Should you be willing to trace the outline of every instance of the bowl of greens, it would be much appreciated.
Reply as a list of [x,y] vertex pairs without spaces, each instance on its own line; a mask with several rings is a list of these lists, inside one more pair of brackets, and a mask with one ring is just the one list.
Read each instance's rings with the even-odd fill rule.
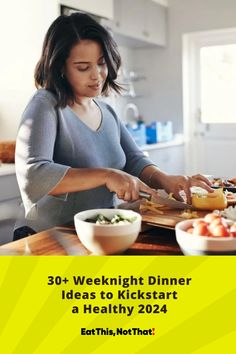
[[142,219],[140,214],[131,210],[115,209],[92,209],[77,213],[74,217],[74,222],[77,234],[82,244],[90,251],[95,254],[103,255],[116,254],[121,253],[130,247],[134,243],[137,238],[141,228],[141,223]]

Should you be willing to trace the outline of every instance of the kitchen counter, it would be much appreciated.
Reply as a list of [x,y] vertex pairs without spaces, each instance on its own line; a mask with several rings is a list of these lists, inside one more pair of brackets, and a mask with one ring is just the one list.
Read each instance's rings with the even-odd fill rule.
[[159,168],[167,173],[171,174],[184,175],[185,173],[185,165],[184,138],[182,134],[176,134],[173,140],[166,142],[162,142],[154,144],[148,144],[141,146],[141,148],[145,155],[149,156],[149,157]]
[[20,197],[20,193],[16,178],[15,168],[15,164],[13,163],[2,163],[0,166],[0,202],[14,199]]
[[141,146],[141,149],[147,151],[158,149],[161,149],[170,147],[175,146],[179,146],[184,144],[184,138],[182,134],[176,134],[176,135],[173,140],[165,142],[161,142],[153,144],[146,144]]
[[[0,247],[0,255],[17,255],[50,256],[64,256],[68,255],[77,256],[88,256],[92,255],[81,243],[76,233],[75,228],[71,226],[72,227],[56,227],[36,234],[11,243],[6,244]],[[126,251],[120,255],[183,255],[175,239],[175,231],[170,229],[166,229],[158,227],[154,227],[144,224],[141,232],[135,243]]]
[[13,163],[1,163],[0,166],[0,176],[10,175],[15,174],[15,164]]
[[15,168],[15,163],[2,163],[0,166],[0,244],[3,244],[12,240],[13,230],[14,226],[19,210],[19,206],[21,202],[20,192],[17,181],[16,177]]

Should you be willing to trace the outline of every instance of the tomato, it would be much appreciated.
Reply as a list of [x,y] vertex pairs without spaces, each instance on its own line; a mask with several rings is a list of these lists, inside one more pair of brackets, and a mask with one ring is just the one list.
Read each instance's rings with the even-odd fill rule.
[[211,234],[212,232],[215,228],[216,227],[219,225],[220,225],[226,226],[222,224],[222,220],[219,216],[218,218],[216,218],[211,222],[210,223],[208,227]]
[[197,225],[202,224],[206,224],[204,220],[202,219],[198,219],[200,220],[194,220],[192,225],[194,229]]
[[236,223],[235,223],[231,225],[230,230],[230,234],[234,237],[236,237]]
[[230,227],[227,222],[224,218],[219,215],[215,213],[209,213],[202,219],[193,221],[192,227],[191,227],[186,231],[193,234],[194,235],[204,236],[217,237],[227,237],[231,236],[236,237],[236,222],[234,222]]
[[213,230],[211,230],[211,235],[217,237],[226,237],[230,236],[230,234],[228,228],[223,225],[219,224],[218,226],[217,224]]
[[194,235],[208,236],[209,234],[208,226],[207,223],[201,222],[203,223],[200,223],[194,227],[193,232]]
[[191,227],[190,228],[185,231],[192,234],[194,229],[195,228]]
[[205,222],[210,223],[214,220],[218,219],[222,219],[221,218],[218,214],[214,213],[210,213],[206,215],[205,214],[204,220]]

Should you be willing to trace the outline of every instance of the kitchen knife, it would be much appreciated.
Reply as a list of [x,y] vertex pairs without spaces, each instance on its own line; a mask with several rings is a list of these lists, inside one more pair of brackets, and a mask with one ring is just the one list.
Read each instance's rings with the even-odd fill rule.
[[[164,193],[163,196],[159,195],[155,197],[154,197],[149,194],[145,192],[140,191],[140,193],[139,194],[141,198],[144,198],[148,200],[151,200],[152,202],[164,205],[174,209],[193,209],[193,206],[189,204],[172,199],[168,199],[168,197],[164,197]],[[159,194],[159,191],[156,193]],[[167,196],[169,195],[167,194],[166,194]],[[163,192],[165,193],[164,190]]]

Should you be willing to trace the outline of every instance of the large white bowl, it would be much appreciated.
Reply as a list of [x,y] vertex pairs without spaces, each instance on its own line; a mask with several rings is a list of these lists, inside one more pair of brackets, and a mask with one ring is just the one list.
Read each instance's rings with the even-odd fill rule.
[[218,255],[236,254],[236,237],[213,237],[194,235],[186,231],[192,226],[194,221],[202,219],[190,219],[186,220],[177,223],[175,227],[176,239],[181,249],[185,255],[209,255],[213,254],[215,255],[220,254]]
[[[130,247],[134,243],[137,238],[141,228],[141,215],[131,210],[113,209],[91,209],[93,210],[88,210],[77,213],[74,217],[74,221],[77,234],[80,240],[86,248],[95,254],[103,255],[120,253]],[[136,217],[136,219],[131,223],[126,224],[104,225],[97,224],[84,221],[87,219],[96,217],[99,213],[109,218],[117,214],[119,214],[125,217]]]

